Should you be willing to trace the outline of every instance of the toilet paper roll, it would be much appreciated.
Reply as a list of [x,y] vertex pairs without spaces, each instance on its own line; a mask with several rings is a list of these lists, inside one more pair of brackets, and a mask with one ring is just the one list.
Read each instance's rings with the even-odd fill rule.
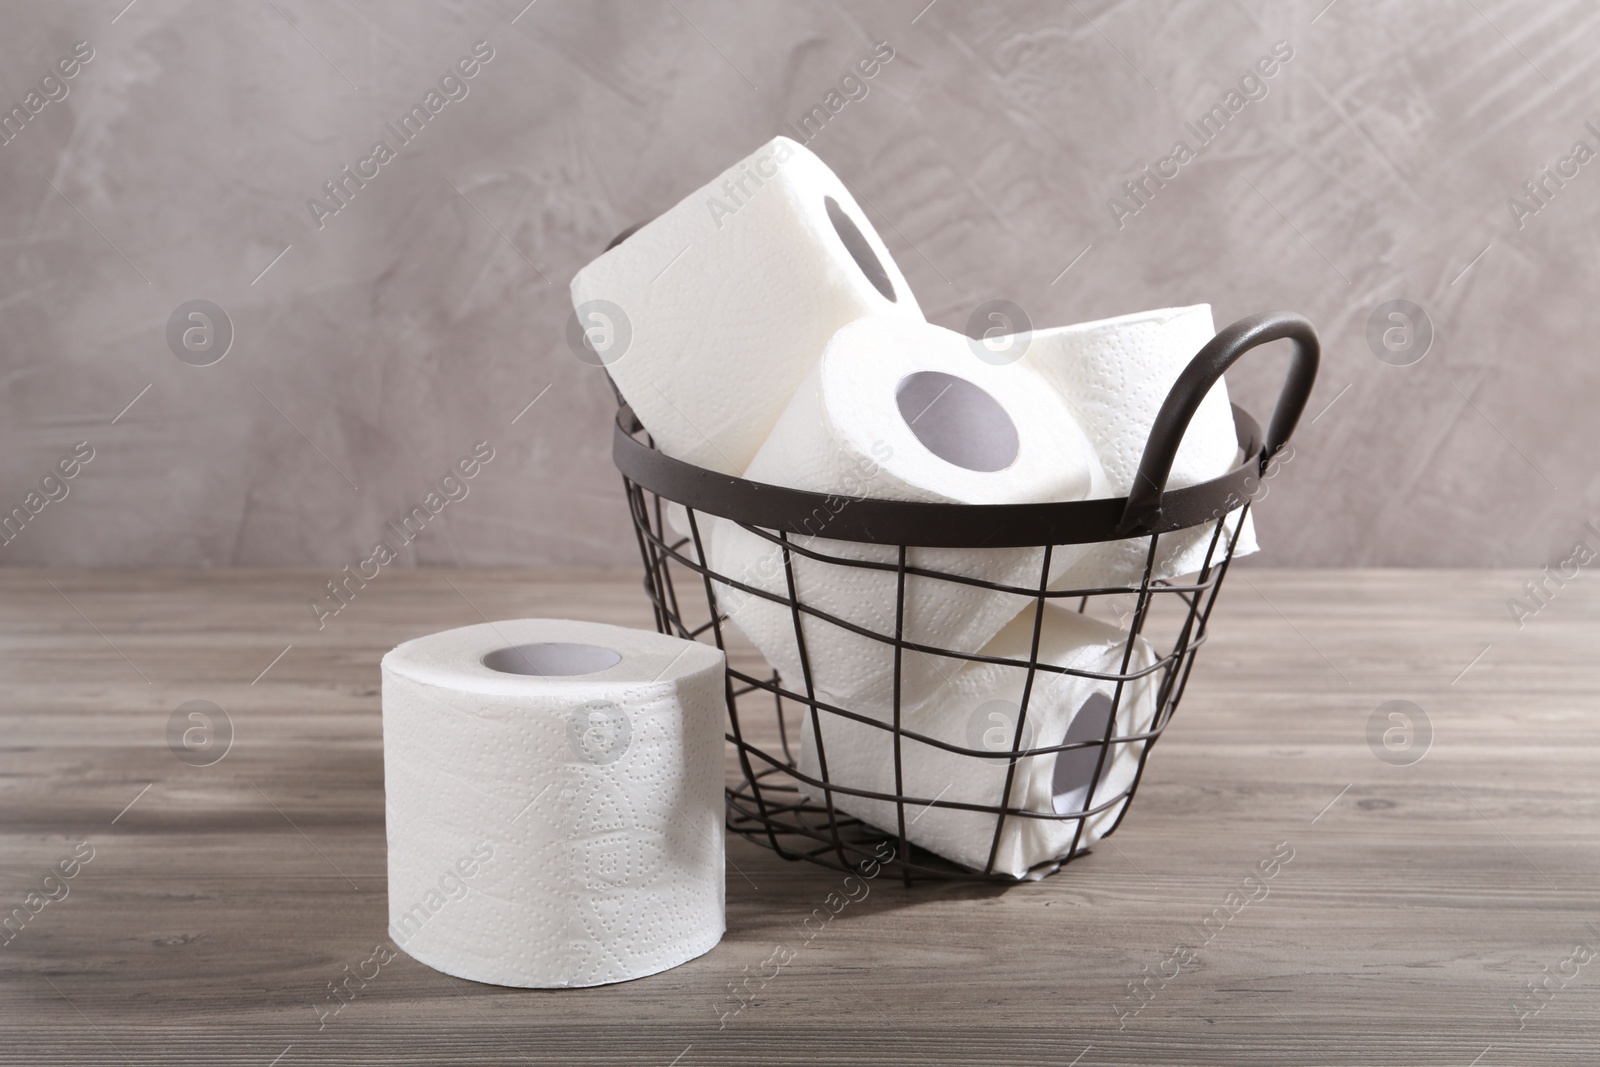
[[[978,755],[1105,739],[1113,701],[1118,705],[1113,739],[1144,733],[1153,721],[1159,671],[1123,683],[1119,698],[1115,681],[1043,672],[1035,673],[1021,744],[1014,744],[1026,669],[974,662],[961,669],[932,700],[902,716],[902,728],[972,751],[959,753],[903,737],[901,744],[902,797],[1001,806],[1010,758]],[[1092,803],[1085,803],[1103,745],[1018,758],[1008,806],[1029,811],[1069,815],[1091,809],[1128,789],[1136,776],[1145,741],[1112,742]],[[1123,664],[1128,633],[1053,603],[1045,607],[1038,661],[1097,674],[1133,674],[1153,666],[1157,657],[1145,639],[1135,638],[1126,669]],[[829,784],[896,795],[892,734],[880,728],[819,711]],[[993,870],[1018,878],[1028,877],[1030,867],[1071,850],[1080,821],[1085,825],[1076,847],[1087,848],[1115,823],[1127,801],[1084,820],[1006,817]],[[907,840],[965,866],[980,870],[988,863],[996,822],[994,813],[908,804],[905,815]],[[895,803],[834,792],[834,807],[892,835],[899,833]],[[1035,611],[1022,611],[982,652],[987,656],[1026,661],[1031,647]],[[800,770],[811,778],[822,778],[809,711],[803,718]],[[823,790],[802,784],[802,793],[820,803]]]
[[570,287],[580,322],[587,328],[591,310],[600,322],[620,320],[632,331],[626,345],[614,330],[612,353],[599,353],[619,389],[661,450],[669,456],[726,474],[742,473],[837,328],[868,314],[881,314],[921,321],[922,315],[905,279],[847,188],[815,154],[788,138],[778,136],[581,270]]
[[[1125,496],[1133,484],[1154,420],[1179,374],[1215,333],[1209,304],[1154,310],[1032,333],[1025,359],[1062,394],[1085,429],[1104,471],[1111,495]],[[1191,419],[1166,484],[1176,489],[1227,474],[1239,455],[1226,384],[1220,377]],[[1148,538],[1136,538],[1093,546],[1057,583],[1058,588],[1092,588],[1138,584],[1146,561]],[[1169,578],[1199,570],[1215,525],[1210,524],[1161,536],[1153,578]],[[1235,555],[1257,551],[1252,519],[1246,517]],[[1228,537],[1238,519],[1230,519]]]
[[[828,524],[857,498],[985,504],[1079,499],[1104,483],[1098,464],[1065,403],[1026,365],[997,366],[978,358],[965,337],[938,326],[872,317],[839,330],[744,475],[750,480],[831,494],[829,505],[786,532],[798,547],[846,559],[894,564],[899,548],[829,539]],[[1021,596],[919,575],[907,575],[903,634],[908,641],[970,653],[985,645],[1028,601]],[[802,623],[813,685],[847,704],[890,701],[895,677],[893,646],[806,614]],[[805,604],[887,638],[896,631],[896,572],[811,559],[791,552],[797,596]],[[719,605],[797,693],[805,688],[790,607],[719,583]],[[1036,590],[1044,576],[1042,548],[958,549],[917,547],[908,551],[908,565]],[[714,522],[709,556],[715,573],[770,593],[789,594],[780,546],[731,522]],[[917,703],[953,675],[963,661],[907,650],[902,661],[902,707]],[[1052,575],[1066,569],[1079,550],[1065,549],[1052,554]]]
[[476,981],[520,987],[588,986],[643,977],[701,955],[716,944],[724,931],[722,722],[725,714],[723,654],[710,646],[653,633],[594,623],[538,619],[474,625],[408,641],[382,659],[390,935],[408,954],[439,971]]

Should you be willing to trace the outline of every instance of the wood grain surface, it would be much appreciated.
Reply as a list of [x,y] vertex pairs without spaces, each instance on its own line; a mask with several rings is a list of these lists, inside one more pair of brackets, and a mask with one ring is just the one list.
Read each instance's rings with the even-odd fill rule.
[[[55,894],[0,949],[0,1063],[211,1064],[980,1064],[1573,1064],[1600,1060],[1600,937],[1596,702],[1600,597],[1586,580],[1571,581],[1519,629],[1506,606],[1525,576],[1508,572],[1279,571],[1242,567],[1231,576],[1189,691],[1121,831],[1060,874],[1035,884],[898,886],[882,879],[808,941],[797,924],[838,887],[840,876],[730,841],[728,936],[712,953],[665,974],[606,988],[556,992],[509,990],[450,979],[400,954],[332,1017],[328,989],[387,942],[378,658],[401,639],[484,619],[549,614],[648,626],[647,604],[632,572],[387,571],[319,632],[305,603],[331,575],[310,571],[0,571],[0,913]],[[178,761],[165,740],[173,710],[193,699],[224,708],[235,736],[223,760],[201,768]],[[1395,698],[1419,704],[1433,733],[1425,758],[1405,767],[1379,758],[1367,737],[1374,709]],[[782,944],[795,954],[746,1006],[729,994]],[[86,843],[94,855],[66,880],[48,879]],[[1258,884],[1244,881],[1275,851],[1293,856]]]

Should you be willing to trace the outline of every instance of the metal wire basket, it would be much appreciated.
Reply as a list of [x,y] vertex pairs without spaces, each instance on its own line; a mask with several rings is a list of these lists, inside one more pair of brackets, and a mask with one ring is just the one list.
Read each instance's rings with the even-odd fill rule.
[[[1270,313],[1235,321],[1203,347],[1174,384],[1150,432],[1133,491],[1125,498],[1010,505],[962,505],[859,499],[830,517],[825,541],[801,536],[830,496],[753,482],[688,465],[657,451],[625,403],[616,417],[613,453],[623,478],[644,568],[644,583],[660,632],[713,643],[728,652],[728,739],[738,766],[727,789],[728,828],[790,860],[805,860],[841,870],[941,878],[1015,878],[995,866],[1005,828],[1049,830],[1059,847],[1027,868],[1024,878],[1050,874],[1121,825],[1155,743],[1178,707],[1253,496],[1298,422],[1314,383],[1321,349],[1312,324],[1296,314]],[[1233,412],[1242,462],[1224,476],[1188,487],[1164,489],[1184,431],[1212,385],[1244,352],[1281,338],[1294,342],[1290,368],[1264,440],[1254,419],[1235,405]],[[953,670],[985,662],[1026,673],[1008,745],[964,745],[918,732],[901,700],[902,664],[910,656],[935,657]],[[906,583],[912,580],[1025,597],[1032,610],[1032,641],[1025,656],[998,657],[905,639]],[[895,674],[891,715],[845,706],[818,690],[806,641],[819,627],[839,627],[892,649]],[[893,625],[879,632],[821,610],[797,589],[796,570],[799,564],[852,566],[894,575],[897,590]],[[1040,660],[1038,643],[1047,603],[1118,623],[1126,646],[1114,670],[1077,670]],[[1027,717],[1037,678],[1084,676],[1111,690],[1089,735],[1031,738]],[[1123,586],[1050,589],[1051,556],[1063,548],[1131,539],[1147,540],[1142,575]],[[907,793],[905,750],[913,744],[938,749],[992,776],[1004,765],[1003,787],[989,803]],[[779,605],[792,617],[799,676],[783,677],[745,643],[726,615],[725,600],[734,594]],[[735,524],[777,546],[786,580],[777,593],[708,566],[707,527],[718,522]],[[1007,586],[917,565],[917,550],[1022,548],[1041,550],[1037,583]],[[955,863],[916,845],[916,822],[932,811],[994,821],[987,862]],[[876,788],[830,774],[825,739],[846,724],[892,751],[892,788]],[[1015,794],[1018,765],[1037,756],[1071,763],[1089,776],[1078,807],[1025,803]],[[1197,575],[1180,580],[1157,574],[1159,537],[1183,530],[1203,545]],[[1136,686],[1150,695],[1137,722],[1124,711]],[[878,545],[880,562],[829,549],[853,545]],[[800,736],[816,749],[814,759],[797,759]],[[682,506],[677,533],[666,519],[672,504]],[[1139,641],[1154,651],[1142,659],[1132,654]],[[870,821],[848,812],[876,812]]]

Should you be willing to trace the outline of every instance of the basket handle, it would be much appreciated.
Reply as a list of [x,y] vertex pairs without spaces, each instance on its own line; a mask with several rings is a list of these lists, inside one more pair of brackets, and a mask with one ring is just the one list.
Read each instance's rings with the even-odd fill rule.
[[1216,334],[1193,358],[1177,378],[1154,421],[1117,531],[1124,536],[1148,531],[1160,518],[1162,499],[1175,457],[1189,423],[1209,391],[1225,370],[1251,349],[1284,338],[1293,340],[1295,347],[1290,368],[1269,424],[1265,444],[1258,458],[1258,473],[1264,473],[1271,458],[1288,442],[1310,396],[1320,360],[1320,343],[1312,323],[1300,315],[1288,312],[1268,312],[1240,319]]

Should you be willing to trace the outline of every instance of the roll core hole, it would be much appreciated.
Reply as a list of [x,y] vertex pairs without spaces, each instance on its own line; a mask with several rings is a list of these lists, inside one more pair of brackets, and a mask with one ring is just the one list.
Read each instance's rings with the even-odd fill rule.
[[492,651],[483,657],[482,664],[497,672],[528,676],[570,676],[590,674],[607,669],[621,661],[621,654],[604,646],[576,643],[545,642],[517,645]]
[[897,295],[886,270],[864,235],[854,221],[842,208],[835,199],[830,196],[825,198],[826,211],[839,237],[864,275],[879,292],[890,302],[897,302]]
[[1004,408],[987,391],[964,379],[939,371],[919,371],[902,378],[896,389],[896,399],[902,418],[920,443],[938,457],[957,466],[978,472],[995,472],[1009,467],[1017,458],[1021,444],[1016,426]]
[[[1057,814],[1070,814],[1085,810],[1091,806],[1090,789],[1100,757],[1100,745],[1092,745],[1082,748],[1063,750],[1057,754],[1052,777],[1053,808]],[[1062,744],[1074,744],[1103,741],[1112,712],[1112,701],[1104,692],[1096,692],[1089,696],[1072,720]],[[1118,750],[1114,748],[1106,756],[1103,774],[1108,772]]]

